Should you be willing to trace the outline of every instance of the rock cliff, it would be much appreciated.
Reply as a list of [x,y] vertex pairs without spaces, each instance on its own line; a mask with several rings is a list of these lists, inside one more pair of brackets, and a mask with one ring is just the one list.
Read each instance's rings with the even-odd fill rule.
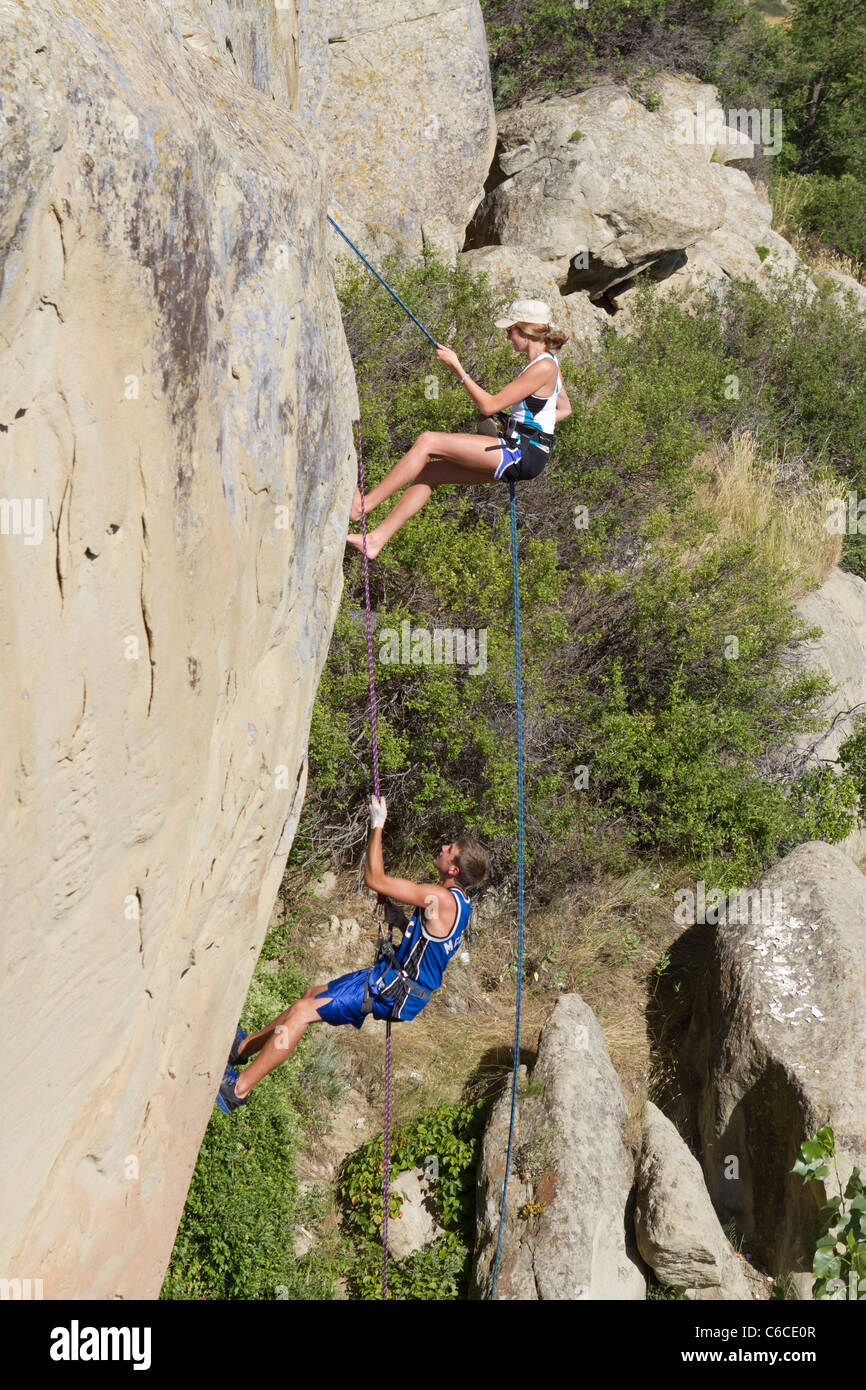
[[156,1297],[192,1171],[301,808],[311,707],[341,588],[341,556],[353,474],[354,383],[325,251],[326,189],[314,154],[292,109],[295,15],[277,10],[251,30],[251,4],[138,4],[133,24],[109,0],[0,1],[0,64],[4,74],[0,161],[0,596],[4,901],[3,1015],[14,1091],[4,1127],[3,1273],[42,1278],[46,1297]]

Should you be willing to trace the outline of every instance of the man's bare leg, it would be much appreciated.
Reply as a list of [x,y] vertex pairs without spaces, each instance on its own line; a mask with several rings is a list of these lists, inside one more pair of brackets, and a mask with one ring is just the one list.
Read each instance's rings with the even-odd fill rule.
[[326,986],[317,985],[311,987],[299,1000],[259,1032],[248,1036],[239,1051],[241,1063],[258,1052],[254,1060],[239,1076],[234,1088],[238,1099],[244,1099],[258,1082],[288,1058],[296,1048],[308,1025],[321,1020],[317,1009],[330,1001],[330,997],[318,1000],[314,996],[325,991]]

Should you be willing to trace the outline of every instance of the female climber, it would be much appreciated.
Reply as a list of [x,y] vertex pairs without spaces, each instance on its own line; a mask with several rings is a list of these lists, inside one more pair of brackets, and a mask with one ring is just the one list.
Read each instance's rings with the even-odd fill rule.
[[[484,418],[510,407],[506,428],[497,445],[487,442],[491,436],[425,431],[392,469],[364,498],[367,514],[403,487],[407,490],[379,525],[367,534],[367,556],[374,559],[397,530],[426,503],[436,487],[445,484],[481,484],[500,479],[510,482],[535,477],[541,472],[549,456],[556,423],[572,413],[554,352],[566,342],[568,336],[551,327],[549,306],[542,301],[519,300],[512,303],[505,318],[496,320],[517,352],[526,355],[529,362],[515,380],[494,395],[487,392],[470,378],[452,349],[437,343],[437,356],[463,384]],[[357,488],[349,517],[353,523],[361,520],[361,494]],[[348,534],[347,543],[362,551],[362,534]]]

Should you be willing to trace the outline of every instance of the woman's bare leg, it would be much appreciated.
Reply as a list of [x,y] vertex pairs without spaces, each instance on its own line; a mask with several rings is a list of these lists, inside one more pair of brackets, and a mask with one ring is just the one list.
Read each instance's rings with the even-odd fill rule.
[[[420,472],[415,482],[408,486],[399,501],[375,529],[367,533],[367,554],[369,559],[375,558],[387,542],[405,522],[426,504],[436,487],[451,484],[482,484],[491,482],[494,471],[437,459],[428,462]],[[348,543],[363,551],[363,539],[361,535],[348,535]],[[496,451],[497,464],[499,459]]]
[[[491,476],[500,461],[499,451],[495,448],[487,453],[491,441],[485,436],[426,431],[420,436],[407,452],[380,482],[365,496],[365,508],[367,515],[389,497],[415,480],[429,459],[434,458],[467,464],[477,468],[489,469]],[[350,513],[350,521],[354,523],[361,520],[361,501],[360,492],[357,488]]]

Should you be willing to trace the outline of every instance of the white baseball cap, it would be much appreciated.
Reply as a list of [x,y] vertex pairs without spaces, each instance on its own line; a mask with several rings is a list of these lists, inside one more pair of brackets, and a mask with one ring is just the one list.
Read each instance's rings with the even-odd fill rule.
[[535,325],[548,325],[551,321],[551,311],[549,305],[543,301],[537,300],[516,300],[509,307],[507,311],[507,317],[495,320],[495,326],[502,328],[508,328],[516,323],[523,322]]

